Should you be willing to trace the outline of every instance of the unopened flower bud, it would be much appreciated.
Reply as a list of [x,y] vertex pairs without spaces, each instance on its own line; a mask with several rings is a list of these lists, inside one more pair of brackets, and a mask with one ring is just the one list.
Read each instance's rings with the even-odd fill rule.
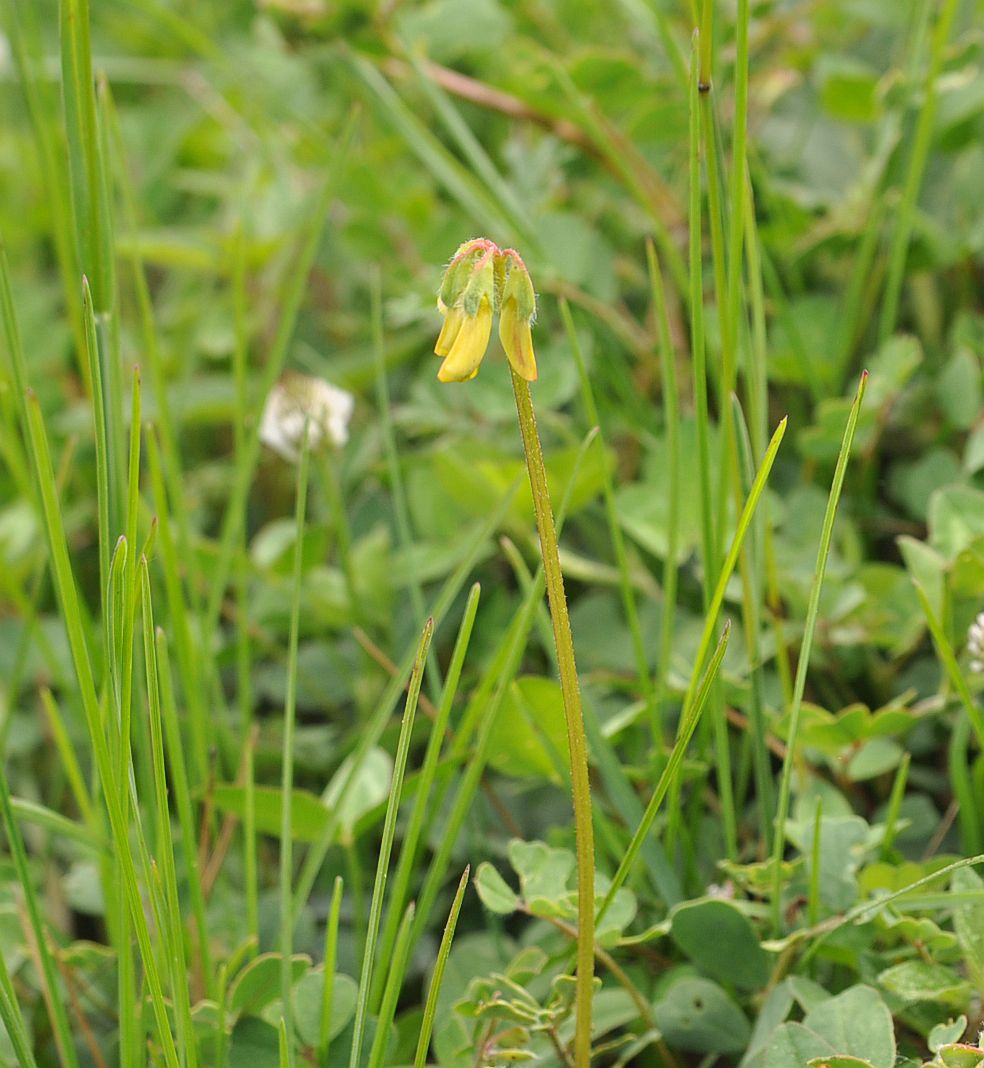
[[503,348],[515,373],[527,381],[534,381],[538,377],[532,341],[531,327],[536,311],[535,292],[528,272],[520,260],[512,259],[503,289],[500,311],[499,334]]

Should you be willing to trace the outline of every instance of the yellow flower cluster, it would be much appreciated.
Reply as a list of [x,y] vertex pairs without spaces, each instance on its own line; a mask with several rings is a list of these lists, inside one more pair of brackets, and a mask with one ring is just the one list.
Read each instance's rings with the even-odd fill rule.
[[445,319],[435,346],[435,353],[444,359],[437,376],[441,382],[463,382],[475,377],[488,346],[494,313],[499,314],[499,337],[509,362],[516,374],[527,381],[535,381],[537,373],[531,330],[536,308],[535,292],[528,272],[520,256],[513,249],[501,250],[492,242],[483,238],[469,241],[460,246],[444,274],[437,306]]

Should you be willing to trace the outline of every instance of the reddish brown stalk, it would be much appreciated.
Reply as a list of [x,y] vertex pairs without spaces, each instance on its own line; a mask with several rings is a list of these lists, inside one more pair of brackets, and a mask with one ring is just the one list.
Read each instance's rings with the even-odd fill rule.
[[[424,68],[435,83],[453,95],[517,120],[530,122],[546,129],[562,140],[575,145],[598,160],[603,160],[603,155],[584,130],[567,120],[555,118],[539,111],[519,98],[454,70],[429,61],[424,61]],[[392,57],[382,65],[388,75],[403,79],[410,75],[412,68],[402,60]]]

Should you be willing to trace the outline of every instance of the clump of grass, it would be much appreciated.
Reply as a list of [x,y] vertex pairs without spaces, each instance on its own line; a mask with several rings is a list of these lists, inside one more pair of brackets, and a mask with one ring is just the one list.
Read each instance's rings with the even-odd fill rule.
[[[0,553],[0,627],[19,631],[4,659],[0,813],[11,878],[0,892],[0,1055],[19,1065],[317,1063],[446,1065],[533,1055],[553,1064],[767,1063],[768,1045],[871,1066],[971,1057],[957,1019],[980,977],[980,714],[960,635],[979,607],[979,309],[972,293],[973,226],[948,245],[970,128],[964,91],[980,65],[972,44],[954,49],[961,5],[916,6],[906,27],[851,14],[880,41],[898,35],[898,69],[873,73],[868,49],[804,12],[795,58],[776,51],[783,23],[740,0],[732,17],[708,2],[680,15],[629,4],[559,25],[535,5],[488,6],[481,35],[537,33],[491,51],[466,17],[442,38],[428,12],[393,4],[338,36],[342,14],[271,2],[257,18],[208,4],[186,16],[147,2],[91,26],[88,0],[62,0],[57,43],[31,4],[2,9],[27,121],[3,134],[9,157],[23,160],[0,262]],[[331,451],[306,432],[286,463],[265,453],[257,413],[287,367],[340,381],[359,398],[353,442]],[[510,372],[439,392],[424,358],[434,313],[424,299],[448,234],[477,228],[522,247],[543,288],[538,298],[520,254],[483,238],[461,246],[440,289],[442,381],[468,381],[482,362],[496,316]],[[468,58],[470,76],[426,57],[416,41]],[[47,753],[27,728],[36,695],[54,744]],[[864,172],[859,186],[823,171],[824,153]],[[810,115],[800,162],[776,145]],[[765,92],[774,67],[796,83],[780,100]],[[507,855],[520,881],[516,891],[489,864]],[[83,933],[64,902],[96,910]],[[43,189],[43,213],[17,187]],[[509,422],[515,404],[526,469]]]

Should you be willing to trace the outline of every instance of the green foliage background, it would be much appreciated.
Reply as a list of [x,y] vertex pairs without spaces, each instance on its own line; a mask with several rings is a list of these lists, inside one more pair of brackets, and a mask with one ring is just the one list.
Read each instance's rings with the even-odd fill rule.
[[[629,0],[603,5],[535,0],[328,0],[64,2],[90,28],[97,128],[78,146],[72,96],[57,3],[4,0],[0,61],[0,223],[27,375],[44,417],[86,645],[108,710],[117,648],[106,571],[129,502],[139,546],[147,542],[154,611],[174,659],[176,731],[189,768],[184,788],[169,763],[165,806],[155,801],[151,701],[135,599],[122,614],[136,630],[132,744],[136,808],[159,865],[174,825],[178,936],[157,943],[176,1020],[176,943],[185,942],[190,1021],[182,1064],[346,1063],[399,723],[396,707],[427,614],[437,616],[397,830],[396,866],[436,709],[472,581],[482,594],[419,848],[408,853],[404,899],[386,909],[390,952],[404,906],[424,888],[391,1026],[374,1045],[388,957],[370,999],[365,1056],[393,1066],[412,1062],[435,953],[462,869],[473,866],[438,1006],[430,1063],[495,1064],[515,1053],[559,1065],[573,1030],[568,979],[573,865],[566,741],[546,609],[511,658],[538,549],[508,375],[496,342],[473,383],[437,383],[435,295],[443,265],[462,240],[481,234],[520,250],[539,289],[535,398],[556,505],[567,500],[562,549],[591,749],[602,894],[666,765],[714,581],[769,434],[786,414],[789,427],[722,612],[733,624],[716,696],[629,878],[599,929],[596,1064],[728,1066],[973,1064],[984,979],[984,891],[972,868],[947,866],[984,852],[981,680],[965,636],[984,599],[984,430],[982,404],[984,221],[984,9],[978,0],[711,3]],[[56,576],[9,334],[0,361],[0,757],[81,1064],[165,1063],[149,1004],[113,884],[107,818],[84,809],[101,791]],[[297,468],[254,440],[266,393],[282,367],[335,382],[357,397],[347,445],[314,453],[303,535],[294,520]],[[0,945],[37,1065],[69,1064],[24,910],[27,891],[8,823],[0,856]],[[736,124],[737,28],[748,15],[748,204],[737,320],[724,300]],[[714,59],[702,149],[700,268],[688,277],[690,33],[710,11]],[[862,369],[869,375],[819,605],[801,718],[793,689],[835,462]],[[780,769],[789,744],[797,746],[779,900],[768,862]],[[321,1045],[326,926],[336,874],[343,881],[330,1045]],[[141,370],[144,435],[139,495],[126,494],[125,470],[135,366]],[[701,433],[708,433],[708,482],[720,486],[717,558],[706,560],[699,489]],[[179,858],[190,830],[206,876],[207,967],[201,956],[192,877]],[[89,275],[108,406],[94,405],[81,274]],[[694,303],[705,311],[710,425],[702,427],[692,347]],[[289,815],[296,885],[280,880],[284,752],[296,787]],[[282,953],[283,904],[297,884],[291,949],[305,956],[288,975]],[[729,330],[738,364],[734,407],[719,393]],[[100,509],[100,425],[110,454],[108,524]],[[666,338],[647,263],[651,247],[666,289]],[[132,1046],[120,1032],[126,982],[133,984]],[[875,910],[862,907],[944,869],[944,873]],[[29,1063],[0,1030],[0,1064]],[[626,587],[638,614],[641,654],[625,612]],[[461,831],[447,831],[454,797],[461,798]],[[293,1006],[281,1041],[284,980]],[[283,729],[294,688],[296,737]]]

